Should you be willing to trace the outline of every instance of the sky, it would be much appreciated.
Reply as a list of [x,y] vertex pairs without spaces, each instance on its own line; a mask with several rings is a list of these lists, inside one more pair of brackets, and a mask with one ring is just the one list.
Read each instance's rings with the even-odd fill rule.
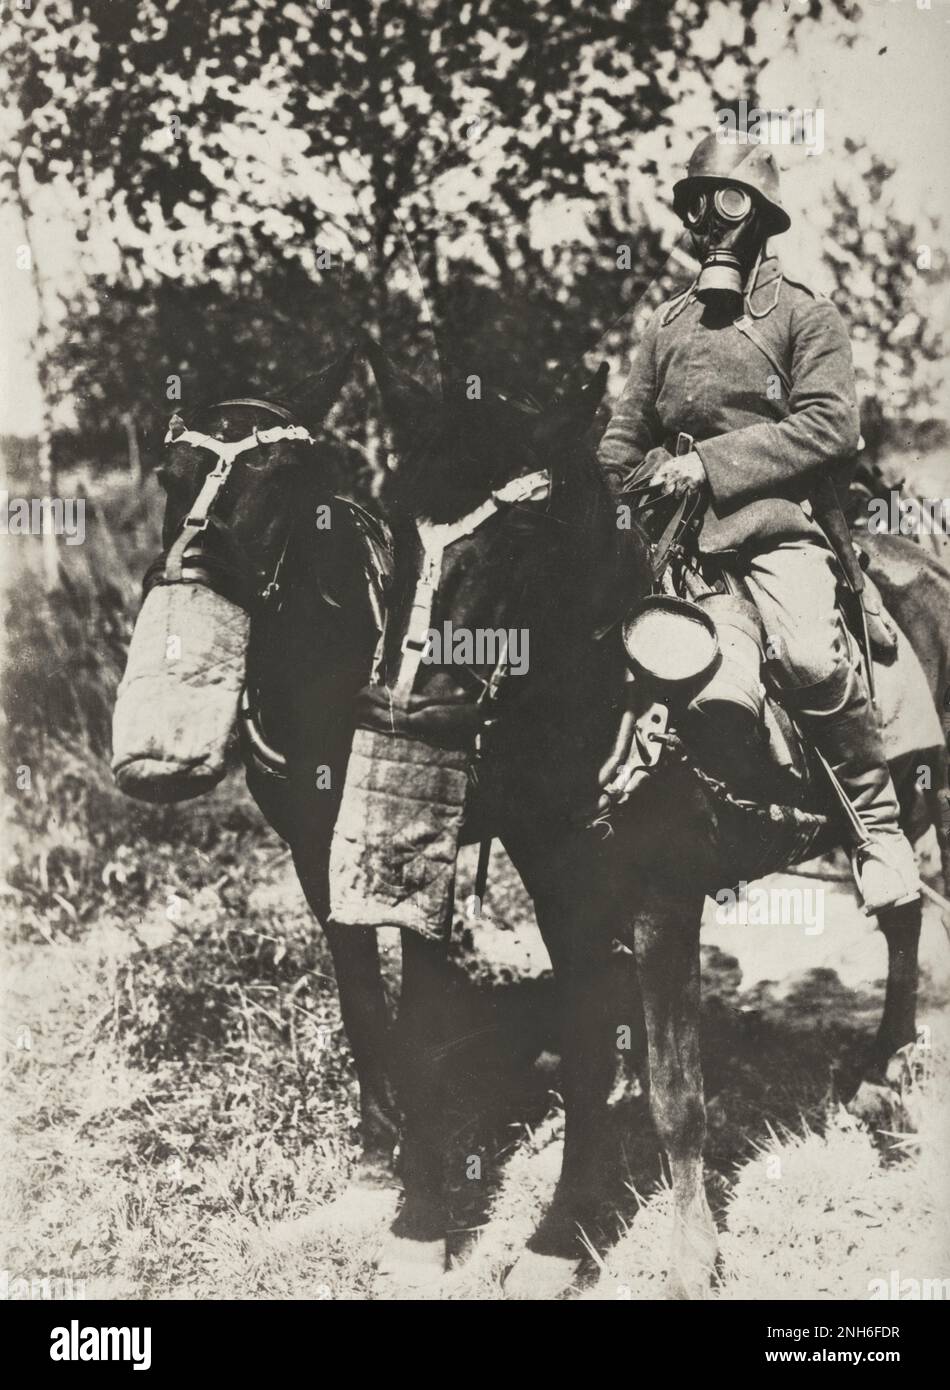
[[[802,148],[777,146],[785,202],[793,223],[778,247],[787,271],[821,291],[831,288],[819,260],[824,245],[820,209],[825,190],[849,165],[844,139],[865,140],[897,169],[887,191],[902,219],[920,227],[920,242],[936,241],[935,254],[943,256],[950,219],[950,83],[950,0],[888,0],[865,0],[856,43],[848,50],[839,42],[840,26],[830,17],[811,25],[797,47],[788,42],[788,13],[803,0],[764,0],[756,16],[757,46],[769,60],[760,86],[761,105],[780,110],[793,106],[821,112],[823,149],[809,156]],[[29,271],[17,266],[17,249],[24,239],[18,218],[9,207],[0,205],[0,253],[7,271],[0,277],[0,433],[27,435],[36,431],[40,413],[40,394],[31,342],[36,322],[36,291]],[[71,191],[64,184],[46,200],[34,228],[42,284],[65,284],[90,268],[108,268],[112,252],[106,239],[79,254],[68,213]],[[539,209],[530,229],[535,243],[553,245],[582,232],[586,206],[581,200],[565,201]],[[682,170],[671,158],[668,137],[658,132],[643,139],[656,141],[658,162],[665,175],[640,212],[666,228],[671,246],[676,230],[668,205],[670,187]],[[704,25],[690,35],[695,53],[712,59],[723,36],[742,39],[737,9],[717,2]],[[690,142],[715,124],[706,89],[700,84],[685,93],[673,116],[674,129]],[[302,186],[323,203],[339,194],[313,175],[302,174]],[[720,68],[716,79],[720,89],[732,90],[731,73]],[[449,181],[444,190],[444,207],[452,206],[453,189]],[[942,413],[950,419],[950,380]],[[267,154],[259,148],[247,150],[249,161]],[[167,254],[156,244],[156,258]]]

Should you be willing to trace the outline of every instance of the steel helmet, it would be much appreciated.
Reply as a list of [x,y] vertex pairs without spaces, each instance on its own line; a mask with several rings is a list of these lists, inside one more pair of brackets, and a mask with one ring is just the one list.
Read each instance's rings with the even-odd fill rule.
[[790,219],[780,201],[778,168],[772,151],[758,142],[741,143],[734,139],[724,140],[719,132],[712,132],[701,141],[691,156],[685,177],[677,181],[673,189],[673,207],[680,219],[684,220],[688,197],[693,186],[698,183],[716,183],[725,180],[743,187],[756,197],[766,218],[768,236],[789,229]]

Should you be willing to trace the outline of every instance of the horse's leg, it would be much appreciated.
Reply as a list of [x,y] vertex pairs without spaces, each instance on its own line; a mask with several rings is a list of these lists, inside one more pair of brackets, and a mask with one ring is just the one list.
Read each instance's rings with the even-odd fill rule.
[[880,915],[878,925],[888,945],[888,972],[884,1008],[875,1043],[875,1060],[883,1071],[896,1052],[917,1040],[916,1008],[918,980],[918,949],[921,926],[921,905],[917,903]]
[[[616,991],[611,989],[611,935],[597,920],[585,924],[571,913],[542,907],[537,918],[554,970],[561,1053],[560,1085],[565,1108],[563,1163],[551,1209],[535,1242],[537,1247],[562,1245],[565,1233],[577,1251],[577,1226],[591,1226],[606,1195],[606,1156],[604,1150],[604,1126],[616,1059],[617,1026],[628,1021],[617,1017]],[[595,890],[591,889],[591,919],[596,919]]]
[[[918,978],[918,950],[921,927],[922,903],[918,902],[878,914],[877,924],[887,942],[888,970],[884,1009],[872,1053],[872,1065],[878,1074],[885,1074],[891,1058],[915,1043],[917,1035],[916,1010]],[[907,832],[913,829],[921,795],[918,784],[925,769],[930,775],[928,780],[942,786],[946,775],[946,755],[941,748],[899,759],[893,776],[899,799],[902,826]],[[943,859],[942,826],[937,825],[937,833]],[[925,795],[924,804],[927,812],[932,813],[932,805]]]
[[387,1285],[395,1294],[434,1291],[445,1271],[447,1214],[444,1181],[447,1047],[451,1037],[453,986],[445,942],[426,939],[414,931],[402,931],[402,984],[397,1025],[398,1055],[398,1094],[405,1121],[398,1169],[404,1190],[404,1203],[377,1257],[377,1293],[385,1296]]
[[694,1299],[708,1296],[717,1256],[716,1230],[705,1196],[702,1149],[705,1137],[705,1109],[699,1045],[700,987],[699,931],[702,900],[651,894],[635,917],[634,940],[647,1032],[650,1079],[650,1106],[657,1133],[668,1160],[673,1187],[674,1233],[667,1288],[672,1297]]
[[[869,1123],[891,1123],[900,1107],[900,1093],[907,1078],[915,1073],[917,1022],[918,952],[922,912],[921,902],[879,914],[877,923],[887,943],[888,965],[884,1010],[860,1084],[848,1108]],[[946,809],[936,788],[944,788],[947,761],[944,749],[933,749],[904,757],[894,777],[900,800],[902,825],[909,828],[913,823],[919,774],[926,767],[932,787],[923,792],[927,813],[936,829],[944,877],[948,874],[950,850],[947,841]]]
[[605,1137],[608,1099],[616,1060],[617,1026],[631,1022],[618,1011],[617,989],[613,988],[612,938],[622,928],[617,906],[624,898],[601,856],[601,845],[588,833],[571,845],[548,848],[543,865],[529,861],[510,840],[505,842],[534,899],[537,920],[554,969],[561,1057],[560,1087],[566,1110],[562,1167],[552,1203],[506,1280],[504,1289],[509,1298],[540,1300],[554,1298],[570,1286],[586,1253],[583,1235],[593,1236],[609,1190]]
[[375,929],[367,927],[341,927],[329,921],[325,930],[333,961],[339,994],[342,1021],[359,1080],[363,1155],[360,1166],[368,1170],[389,1168],[398,1138],[398,1113],[388,1061],[391,1050],[391,1025],[383,984]]
[[901,1111],[901,1092],[906,1081],[915,1075],[917,1027],[916,1012],[918,977],[918,948],[921,924],[921,908],[919,903],[895,909],[879,917],[878,924],[887,942],[888,970],[883,1014],[871,1051],[870,1066],[848,1106],[849,1110],[870,1124],[890,1124]]
[[372,1182],[386,1177],[398,1135],[399,1122],[389,1061],[392,1052],[390,1019],[381,971],[375,929],[367,927],[341,927],[329,922],[329,899],[326,864],[303,852],[294,854],[296,871],[311,910],[323,924],[334,965],[344,1030],[353,1055],[359,1085],[364,1155],[356,1176]]

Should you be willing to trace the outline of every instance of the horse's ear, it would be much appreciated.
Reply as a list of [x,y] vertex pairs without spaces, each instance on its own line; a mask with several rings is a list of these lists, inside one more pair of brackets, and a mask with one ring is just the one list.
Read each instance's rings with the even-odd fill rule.
[[380,392],[388,425],[391,430],[396,451],[402,457],[408,456],[423,437],[429,433],[435,419],[441,414],[441,403],[436,396],[414,378],[396,368],[387,354],[377,342],[368,335],[364,341],[364,348]]
[[283,394],[282,399],[311,426],[315,426],[323,420],[337,400],[351,373],[357,349],[355,343],[339,358],[317,372],[305,378]]
[[580,380],[572,374],[559,384],[547,409],[542,413],[535,431],[537,445],[576,440],[583,436],[592,424],[606,388],[609,370],[607,362],[602,362],[592,375]]

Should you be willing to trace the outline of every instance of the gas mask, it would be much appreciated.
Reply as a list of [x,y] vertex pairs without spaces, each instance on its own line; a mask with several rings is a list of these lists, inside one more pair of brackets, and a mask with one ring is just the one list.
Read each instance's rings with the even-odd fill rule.
[[690,192],[684,216],[701,269],[696,288],[697,298],[703,303],[727,309],[741,308],[744,281],[765,239],[760,213],[752,196],[745,188],[725,184],[696,187]]

